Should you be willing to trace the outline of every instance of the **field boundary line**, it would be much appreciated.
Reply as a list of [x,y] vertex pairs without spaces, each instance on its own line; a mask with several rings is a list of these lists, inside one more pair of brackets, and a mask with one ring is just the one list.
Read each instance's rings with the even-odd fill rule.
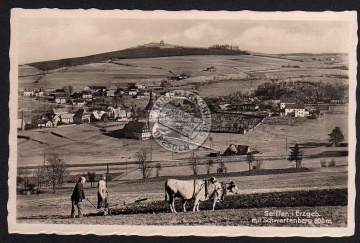
[[346,189],[348,188],[347,185],[337,185],[335,186],[325,186],[315,187],[317,186],[311,187],[293,187],[279,188],[259,189],[249,189],[243,190],[239,189],[240,193],[239,192],[240,195],[255,194],[261,194],[273,192],[282,192],[301,191],[308,191],[321,190],[340,189]]

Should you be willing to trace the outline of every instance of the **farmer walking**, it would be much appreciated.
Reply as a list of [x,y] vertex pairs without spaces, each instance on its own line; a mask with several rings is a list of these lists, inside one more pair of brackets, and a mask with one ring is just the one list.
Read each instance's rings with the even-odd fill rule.
[[98,183],[98,202],[97,209],[101,209],[104,208],[104,215],[108,214],[107,213],[108,207],[107,197],[108,199],[108,194],[106,182],[106,175],[102,175]]
[[83,216],[82,202],[85,198],[83,186],[86,180],[85,177],[79,177],[78,181],[75,186],[71,198],[72,203],[71,218],[75,218],[75,206],[77,206],[78,212],[78,217],[80,218],[84,217]]

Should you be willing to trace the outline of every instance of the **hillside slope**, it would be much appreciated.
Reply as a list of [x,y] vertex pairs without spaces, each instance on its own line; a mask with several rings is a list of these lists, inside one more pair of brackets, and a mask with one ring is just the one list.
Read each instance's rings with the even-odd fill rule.
[[124,59],[147,58],[178,56],[201,55],[249,55],[247,52],[238,50],[221,50],[209,49],[193,47],[187,47],[173,46],[170,48],[163,48],[159,46],[143,45],[135,48],[131,48],[118,51],[111,52],[87,56],[83,57],[71,58],[56,60],[40,62],[33,63],[27,64],[42,70],[51,70],[60,68],[87,64],[94,63],[103,62],[115,59]]

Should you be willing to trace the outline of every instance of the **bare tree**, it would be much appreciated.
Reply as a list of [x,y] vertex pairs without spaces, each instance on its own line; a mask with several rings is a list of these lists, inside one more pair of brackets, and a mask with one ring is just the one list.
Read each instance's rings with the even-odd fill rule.
[[249,166],[249,170],[251,170],[251,166],[252,164],[255,160],[255,158],[253,154],[249,154],[246,156],[246,160]]
[[193,152],[190,158],[189,166],[192,170],[194,175],[197,175],[198,169],[198,159],[195,155]]
[[219,162],[219,166],[217,170],[218,173],[227,173],[227,168],[224,162],[225,161],[220,160]]
[[68,90],[71,96],[73,94],[74,90],[73,86],[69,85],[71,86],[68,86]]
[[93,187],[93,185],[95,181],[96,175],[96,173],[94,172],[88,172],[87,175],[88,179],[91,184],[92,189]]
[[159,174],[162,169],[162,167],[160,163],[157,163],[155,167],[156,169],[156,177],[159,177]]
[[214,164],[214,161],[213,160],[209,160],[209,162],[208,160],[206,165],[207,173],[208,174],[210,174],[210,171]]
[[151,172],[151,168],[149,163],[150,159],[150,152],[149,148],[145,147],[142,147],[137,153],[136,151],[135,157],[136,157],[138,161],[139,169],[141,170],[143,178],[144,179],[149,177]]
[[37,185],[39,189],[45,184],[47,183],[46,167],[43,165],[38,165],[36,169],[34,175],[35,182]]
[[106,165],[106,174],[105,172],[106,176],[106,182],[112,181],[115,177],[114,174],[110,173],[110,167],[108,163]]
[[213,143],[213,138],[211,135],[209,138],[210,145],[210,149],[212,149]]
[[258,170],[263,169],[263,162],[259,159],[255,159],[254,165],[253,168],[254,169]]
[[67,170],[68,166],[65,162],[61,157],[60,159],[58,155],[53,155],[47,159],[47,163],[45,165],[45,171],[47,179],[47,182],[51,185],[53,189],[53,193],[57,192],[56,191],[56,186],[60,186],[64,184],[65,180],[65,177],[69,174]]
[[26,169],[19,169],[18,172],[17,180],[17,184],[19,184],[23,183],[24,185],[24,189],[27,190],[28,186],[30,183],[30,174],[28,170]]

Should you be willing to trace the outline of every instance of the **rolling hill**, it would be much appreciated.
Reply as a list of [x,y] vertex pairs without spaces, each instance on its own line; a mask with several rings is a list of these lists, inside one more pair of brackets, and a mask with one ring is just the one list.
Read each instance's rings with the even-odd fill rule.
[[27,64],[37,68],[44,71],[67,67],[82,65],[86,64],[104,62],[111,60],[146,58],[166,57],[175,56],[205,55],[250,55],[247,52],[239,50],[234,50],[220,49],[222,50],[193,47],[186,47],[173,45],[169,44],[164,44],[150,43],[144,45],[117,51],[81,57],[47,61],[33,63]]

